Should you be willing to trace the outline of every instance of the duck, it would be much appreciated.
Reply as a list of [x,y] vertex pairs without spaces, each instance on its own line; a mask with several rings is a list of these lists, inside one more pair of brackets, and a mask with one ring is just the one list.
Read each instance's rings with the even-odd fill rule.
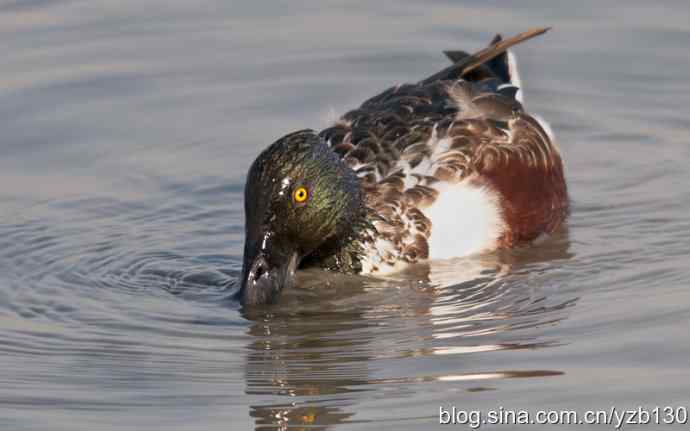
[[243,307],[277,303],[283,290],[294,286],[297,269],[313,267],[350,274],[384,276],[421,262],[465,256],[527,245],[555,232],[568,217],[569,201],[562,158],[551,127],[542,117],[526,112],[515,54],[508,48],[547,32],[548,28],[535,28],[505,39],[497,34],[488,46],[472,54],[462,51],[444,51],[452,65],[418,82],[393,86],[349,111],[323,130],[302,129],[285,135],[263,150],[249,167],[244,192],[246,234],[240,287],[237,295]]

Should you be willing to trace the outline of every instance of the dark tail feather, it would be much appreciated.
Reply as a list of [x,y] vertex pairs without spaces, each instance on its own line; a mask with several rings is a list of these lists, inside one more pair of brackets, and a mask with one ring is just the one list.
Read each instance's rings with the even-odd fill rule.
[[459,51],[443,51],[443,52],[446,56],[452,63],[456,63],[469,56],[471,55],[465,51],[461,51],[457,50]]
[[515,45],[547,32],[551,27],[547,27],[545,28],[538,28],[526,31],[515,36],[502,40],[500,40],[486,48],[483,49],[458,63],[454,66],[462,69],[462,74],[466,74],[475,68],[505,52],[509,48]]
[[[465,51],[457,50],[442,51],[446,56],[452,63],[456,63],[471,55]],[[502,36],[498,33],[491,41],[490,45],[494,45],[502,40]]]
[[[485,63],[485,65],[490,71],[494,75],[503,83],[507,83],[512,82],[511,73],[508,56],[508,52],[505,51],[494,58]],[[452,63],[457,63],[465,58],[471,56],[466,51],[443,51],[446,57],[450,59]],[[491,42],[490,45],[495,45],[503,40],[501,35],[497,34]],[[465,76],[466,80],[469,77]]]
[[[510,77],[506,68],[507,62],[505,58],[505,54],[508,49],[513,46],[542,34],[548,31],[550,27],[544,28],[535,28],[503,40],[500,35],[497,35],[489,46],[473,54],[468,54],[463,51],[445,51],[444,54],[455,64],[422,81],[426,83],[435,81],[441,79],[460,78],[476,69],[484,64],[489,63],[488,66],[498,75],[506,81],[510,81]],[[496,58],[496,64],[490,64],[490,62]]]

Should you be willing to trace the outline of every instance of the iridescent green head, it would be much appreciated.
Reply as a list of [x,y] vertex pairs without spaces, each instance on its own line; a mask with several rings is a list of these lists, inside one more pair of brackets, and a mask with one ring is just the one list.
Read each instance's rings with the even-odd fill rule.
[[310,130],[302,130],[285,136],[274,143],[261,153],[250,168],[245,189],[246,237],[240,298],[243,304],[250,305],[275,302],[283,288],[293,283],[295,271],[304,257],[327,244],[337,242],[350,233],[353,225],[361,215],[363,210],[359,181],[355,173],[329,147],[316,133]]

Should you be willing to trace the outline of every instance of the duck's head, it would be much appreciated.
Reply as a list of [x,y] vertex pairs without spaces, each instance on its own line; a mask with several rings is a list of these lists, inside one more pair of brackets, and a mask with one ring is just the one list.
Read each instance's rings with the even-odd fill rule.
[[249,169],[245,191],[246,238],[245,242],[240,300],[245,305],[272,303],[277,300],[282,289],[293,284],[295,271],[303,258],[329,242],[336,242],[351,233],[352,225],[361,214],[363,206],[358,177],[321,138],[311,130],[303,130],[284,136],[261,153]]

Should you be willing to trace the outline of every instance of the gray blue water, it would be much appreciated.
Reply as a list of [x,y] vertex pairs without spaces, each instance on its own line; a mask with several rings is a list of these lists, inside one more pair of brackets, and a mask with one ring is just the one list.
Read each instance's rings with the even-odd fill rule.
[[[685,1],[528,1],[517,4],[471,1],[289,2],[0,0],[0,428],[4,430],[222,430],[275,429],[422,430],[437,427],[440,406],[469,409],[595,409],[690,405],[690,106],[690,5]],[[324,127],[331,118],[394,83],[414,81],[447,65],[440,50],[481,48],[497,32],[510,34],[543,24],[555,27],[547,35],[517,48],[528,108],[551,121],[563,152],[573,202],[569,228],[539,246],[520,251],[432,264],[386,281],[307,272],[271,311],[245,314],[230,297],[237,287],[243,242],[243,186],[246,169],[261,149],[289,130]]]

